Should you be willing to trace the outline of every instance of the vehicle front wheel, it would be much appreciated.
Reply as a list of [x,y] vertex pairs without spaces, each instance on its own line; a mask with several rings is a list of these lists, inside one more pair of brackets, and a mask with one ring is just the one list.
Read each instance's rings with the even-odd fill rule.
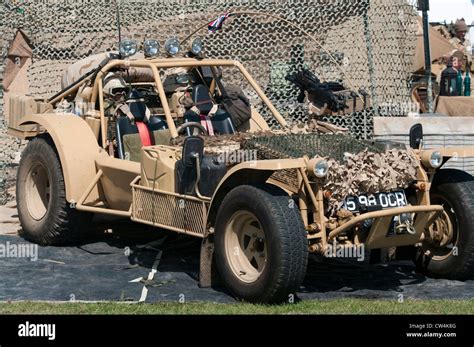
[[215,228],[215,252],[218,271],[228,289],[239,299],[250,302],[267,303],[279,303],[288,300],[289,296],[297,291],[305,276],[308,257],[308,244],[306,234],[299,211],[287,194],[275,187],[266,186],[261,188],[250,186],[239,186],[231,191],[224,199],[218,211]]
[[417,254],[416,263],[419,269],[424,273],[433,277],[457,280],[465,280],[474,278],[474,180],[472,176],[459,170],[441,170],[435,177],[431,191],[431,203],[444,206],[444,210],[437,220],[431,225],[425,235],[425,239]]
[[16,189],[18,213],[22,228],[21,236],[30,241],[42,245],[62,245],[76,243],[81,240],[88,230],[92,216],[87,213],[82,213],[72,208],[66,200],[65,187],[61,164],[52,141],[48,136],[41,136],[30,141],[22,154],[17,176],[17,185]]

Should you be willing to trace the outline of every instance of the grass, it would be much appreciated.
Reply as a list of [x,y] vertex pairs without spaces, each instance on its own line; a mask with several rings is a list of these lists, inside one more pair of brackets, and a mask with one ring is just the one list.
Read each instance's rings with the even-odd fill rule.
[[338,314],[474,314],[474,300],[443,300],[429,301],[407,300],[402,303],[396,301],[359,299],[341,299],[325,301],[304,301],[294,304],[269,306],[238,303],[232,304],[222,304],[201,302],[179,303],[154,303],[147,304],[125,303],[62,303],[28,302],[0,302],[0,314],[129,314],[153,314],[192,315],[211,314],[223,315],[232,314],[256,314],[260,315],[273,314],[315,314],[319,315]]

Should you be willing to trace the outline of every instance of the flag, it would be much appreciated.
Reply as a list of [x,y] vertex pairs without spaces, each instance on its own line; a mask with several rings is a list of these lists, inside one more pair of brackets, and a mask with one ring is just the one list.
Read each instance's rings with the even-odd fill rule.
[[222,28],[223,24],[225,21],[230,15],[229,13],[225,13],[225,14],[220,16],[215,20],[209,23],[208,26],[208,30],[213,33],[216,32]]

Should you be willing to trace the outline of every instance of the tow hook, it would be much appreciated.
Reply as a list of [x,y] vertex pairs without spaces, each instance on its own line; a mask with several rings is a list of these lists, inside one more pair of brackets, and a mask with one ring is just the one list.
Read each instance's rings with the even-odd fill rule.
[[416,234],[416,230],[413,224],[413,220],[411,214],[407,213],[402,213],[398,218],[397,224],[395,229],[397,234],[403,234],[407,233],[411,235],[415,235]]

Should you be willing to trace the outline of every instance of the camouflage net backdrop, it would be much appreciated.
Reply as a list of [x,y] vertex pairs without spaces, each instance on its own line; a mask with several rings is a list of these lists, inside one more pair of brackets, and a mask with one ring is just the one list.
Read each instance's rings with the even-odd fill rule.
[[[298,92],[284,77],[289,73],[304,67],[308,68],[324,81],[342,81],[347,89],[364,90],[370,95],[373,108],[352,115],[326,117],[329,121],[347,128],[358,138],[371,138],[372,118],[377,112],[377,107],[385,103],[402,103],[408,101],[409,90],[407,85],[416,43],[416,13],[406,0],[300,0],[288,1],[270,0],[254,1],[246,0],[226,1],[204,0],[193,1],[185,0],[138,0],[119,1],[123,38],[132,38],[142,42],[144,38],[157,38],[163,44],[167,37],[175,36],[182,40],[199,26],[209,22],[225,12],[257,12],[263,15],[241,15],[229,18],[221,31],[209,35],[205,29],[198,33],[204,40],[207,57],[239,59],[266,91],[279,110],[296,123],[308,118],[307,107],[296,103]],[[32,94],[43,97],[51,96],[60,89],[60,75],[67,65],[89,55],[116,49],[118,40],[115,2],[108,0],[6,0],[1,7],[2,43],[4,57],[10,41],[18,28],[22,28],[34,44],[33,63],[29,73]],[[301,31],[283,20],[266,16],[266,13],[281,17],[302,28],[322,45],[323,49]]]
[[[341,81],[346,88],[356,91],[363,88],[370,97],[372,107],[364,111],[344,115],[326,116],[322,120],[347,129],[357,138],[372,138],[373,116],[379,115],[382,105],[405,103],[409,100],[408,84],[416,43],[416,13],[413,8],[413,0],[294,0],[290,1],[272,0],[236,0],[232,1],[212,0],[118,0],[122,25],[122,37],[142,41],[146,38],[157,38],[163,46],[165,40],[173,35],[182,40],[197,28],[227,12],[257,12],[263,15],[241,15],[229,18],[221,31],[210,35],[205,28],[196,34],[204,39],[206,56],[216,58],[227,58],[240,60],[266,92],[279,111],[294,125],[306,122],[309,118],[307,105],[297,103],[298,90],[284,78],[288,74],[306,66],[323,81]],[[3,0],[0,6],[1,47],[0,72],[1,78],[9,46],[17,30],[21,28],[33,43],[33,60],[28,75],[32,95],[46,98],[60,90],[61,74],[67,66],[89,55],[117,49],[116,6],[113,0]],[[0,95],[0,133],[3,148],[9,148],[0,159],[0,192],[4,191],[5,168],[13,162],[19,149],[19,143],[5,136],[5,121],[2,114],[3,95]],[[258,98],[238,75],[228,74],[223,82],[241,84],[255,106],[270,120]],[[317,43],[287,21],[304,29]],[[271,14],[284,19],[273,18],[264,14]],[[276,121],[271,121],[272,127],[278,128]],[[390,115],[403,116],[403,111]]]

